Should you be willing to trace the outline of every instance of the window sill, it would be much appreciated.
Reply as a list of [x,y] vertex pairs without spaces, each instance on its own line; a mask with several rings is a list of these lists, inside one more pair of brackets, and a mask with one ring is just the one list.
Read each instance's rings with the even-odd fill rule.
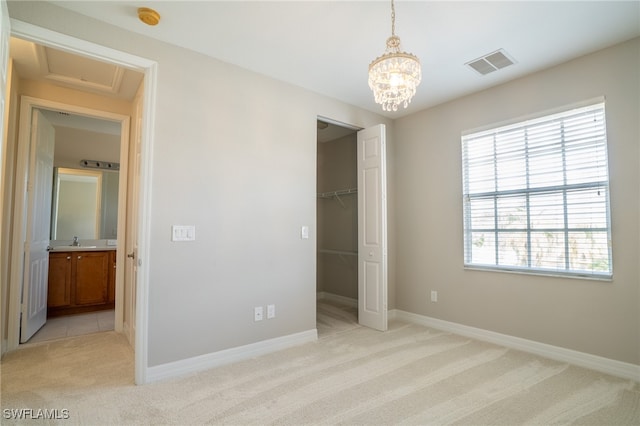
[[558,278],[575,279],[592,281],[611,282],[613,281],[613,275],[590,275],[586,274],[582,275],[578,274],[560,273],[554,271],[532,270],[523,270],[515,268],[501,268],[488,266],[472,265],[464,265],[463,270],[508,273],[522,275],[528,275],[544,277]]

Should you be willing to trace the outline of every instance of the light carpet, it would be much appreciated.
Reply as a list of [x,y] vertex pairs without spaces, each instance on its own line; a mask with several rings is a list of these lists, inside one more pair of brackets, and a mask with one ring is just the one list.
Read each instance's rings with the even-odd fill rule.
[[[158,425],[163,424],[195,425],[200,424],[256,425],[449,425],[517,425],[521,424],[640,425],[640,385],[636,382],[618,378],[491,344],[399,321],[391,321],[389,330],[383,333],[357,326],[352,313],[345,315],[330,306],[318,315],[320,337],[318,341],[173,380],[141,386],[133,385],[133,354],[124,337],[114,332],[101,333],[35,345],[8,354],[2,362],[2,424]],[[69,419],[50,421],[40,419],[31,421],[7,419],[7,409],[67,410]]]

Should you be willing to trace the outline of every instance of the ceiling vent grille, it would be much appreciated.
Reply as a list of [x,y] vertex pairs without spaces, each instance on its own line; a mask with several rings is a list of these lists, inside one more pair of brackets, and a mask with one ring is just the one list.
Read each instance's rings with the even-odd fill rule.
[[498,70],[514,64],[516,62],[502,49],[496,51],[471,61],[465,64],[480,74],[485,75]]

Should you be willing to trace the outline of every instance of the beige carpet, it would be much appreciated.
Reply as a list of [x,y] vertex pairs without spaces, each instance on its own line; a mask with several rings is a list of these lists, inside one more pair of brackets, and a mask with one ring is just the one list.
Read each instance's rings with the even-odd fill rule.
[[[8,354],[2,362],[2,424],[80,424],[87,425],[164,424],[295,425],[310,424],[385,425],[408,424],[516,425],[521,424],[640,425],[640,384],[421,326],[392,321],[388,332],[382,333],[356,326],[352,313],[344,316],[329,305],[319,317],[320,339],[316,342],[207,371],[187,377],[143,386],[133,386],[133,355],[124,337],[111,331],[36,345]],[[42,420],[17,421],[6,418],[6,409],[68,409],[69,419],[50,422]]]

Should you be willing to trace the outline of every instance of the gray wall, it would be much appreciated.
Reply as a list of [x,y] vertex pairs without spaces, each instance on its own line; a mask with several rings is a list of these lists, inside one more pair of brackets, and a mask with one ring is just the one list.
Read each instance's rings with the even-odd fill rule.
[[[640,39],[631,41],[488,90],[420,112],[396,121],[397,270],[396,307],[402,310],[640,365],[639,224],[639,121]],[[612,223],[612,241],[614,276],[612,282],[463,270],[463,232],[461,187],[461,132],[605,95],[606,99]],[[437,290],[439,297],[437,304],[429,301],[430,290]]]

